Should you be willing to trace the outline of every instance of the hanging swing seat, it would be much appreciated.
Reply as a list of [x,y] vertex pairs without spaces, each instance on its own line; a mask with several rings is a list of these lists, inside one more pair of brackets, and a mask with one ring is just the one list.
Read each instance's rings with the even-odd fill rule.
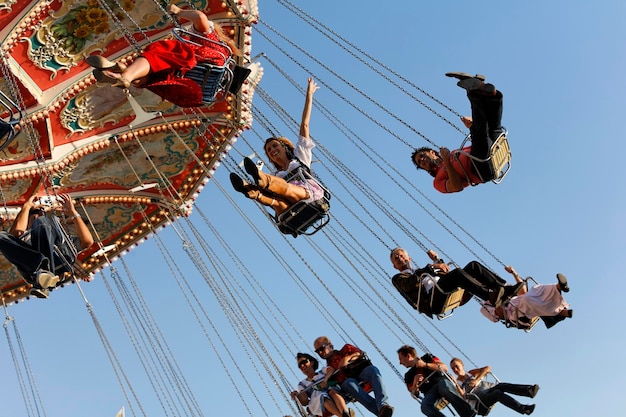
[[[423,382],[419,384],[417,388],[417,392],[411,392],[411,396],[421,404],[423,399],[424,395],[419,388],[427,381],[433,376],[437,374],[441,374],[450,381],[454,383],[452,379],[447,373],[440,370],[433,370],[423,381]],[[434,404],[437,410],[441,411],[448,406],[449,402],[446,398],[440,397]]]
[[[308,203],[303,201],[299,201],[283,212],[279,215],[275,217],[276,224],[280,231],[285,234],[290,234],[296,237],[302,234],[309,236],[314,234],[326,225],[330,220],[330,216],[328,212],[329,206],[319,202],[314,202]],[[313,231],[308,231],[310,229]]]
[[[489,302],[483,303],[481,309],[481,313],[494,322],[501,322],[508,328],[515,328],[530,332],[539,320],[541,317],[537,316],[533,317],[526,316],[516,305],[511,302],[512,298],[507,300],[500,307],[495,307]],[[526,286],[528,287],[530,281],[537,283],[532,277],[528,277],[522,281],[524,281]],[[548,317],[544,317],[544,321],[549,319]],[[546,325],[550,327],[547,322]]]
[[[191,44],[200,47],[206,47],[210,45],[220,46],[214,51],[218,54],[218,58],[211,62],[207,60],[202,60],[199,56],[197,65],[182,75],[182,76],[195,82],[200,88],[202,92],[202,103],[206,106],[225,99],[228,92],[236,94],[252,70],[237,65],[232,57],[232,52],[226,43],[216,41],[208,38],[200,34],[180,28],[175,28],[172,32],[179,41]],[[222,49],[228,50],[228,54],[222,53]]]
[[504,323],[507,328],[515,328],[524,330],[526,332],[530,332],[539,320],[541,318],[538,316],[530,318],[522,314],[515,308],[516,316],[514,320],[508,317],[503,320]]
[[476,415],[487,416],[496,405],[496,402],[489,406],[485,404],[477,393],[479,390],[483,391],[497,385],[501,381],[491,372],[489,372],[481,378],[471,390],[466,390],[465,397],[467,401],[478,414]]
[[415,309],[431,318],[435,315],[438,319],[442,320],[451,316],[454,309],[462,304],[465,293],[464,289],[460,288],[448,292],[443,290],[435,283],[428,293],[424,288],[424,281],[428,279],[432,280],[436,274],[431,265],[426,267],[418,269],[411,274],[405,273],[401,273],[397,274],[392,277],[392,283],[409,304]]
[[4,92],[0,91],[0,114],[4,115],[0,119],[0,151],[6,149],[13,141],[20,132],[19,124],[22,118],[22,112],[12,99],[9,98]]
[[[508,132],[503,126],[502,131],[491,147],[488,158],[482,159],[478,158],[463,150],[471,140],[471,134],[466,137],[460,147],[451,155],[458,160],[460,154],[469,158],[472,164],[473,172],[481,179],[481,183],[485,182],[480,170],[479,165],[488,164],[493,175],[492,179],[490,179],[493,183],[498,184],[502,181],[508,172],[511,166],[511,160],[512,156],[507,137]],[[459,161],[459,166],[463,169],[467,181],[473,186],[480,184],[471,181],[469,173],[465,171],[463,166]]]
[[[515,315],[514,319],[505,315],[503,321],[506,327],[510,327],[524,330],[526,332],[530,332],[540,319],[540,316],[530,317],[530,318],[525,315],[515,306]],[[523,281],[525,282],[526,288],[530,288],[528,283],[531,281],[537,284],[536,280],[530,276],[527,276]],[[507,311],[506,306],[510,305],[510,300],[504,304],[504,310]]]
[[310,185],[313,182],[317,183],[323,191],[323,195],[320,199],[310,202],[303,200],[297,202],[281,213],[273,217],[277,227],[284,234],[290,234],[296,237],[300,235],[305,235],[309,236],[314,234],[326,225],[330,220],[330,201],[331,195],[327,188],[308,171],[304,166],[300,166],[285,177],[286,182],[296,182],[313,195],[313,190]]

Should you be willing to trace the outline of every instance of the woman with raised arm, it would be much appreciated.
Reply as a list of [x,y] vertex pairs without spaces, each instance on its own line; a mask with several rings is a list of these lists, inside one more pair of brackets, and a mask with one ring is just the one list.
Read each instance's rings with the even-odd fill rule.
[[[297,202],[304,200],[308,202],[314,202],[324,197],[324,190],[316,180],[309,174],[312,157],[312,149],[315,145],[309,136],[309,124],[314,93],[319,88],[313,79],[309,77],[298,140],[295,146],[290,140],[284,137],[272,137],[266,140],[264,147],[265,154],[276,169],[272,176],[262,172],[250,158],[244,158],[244,166],[247,173],[251,175],[255,182],[254,184],[247,183],[238,174],[230,173],[230,179],[234,189],[249,198],[257,201],[266,206],[273,208],[278,215]],[[301,166],[307,174],[305,178],[289,178],[290,174]]]

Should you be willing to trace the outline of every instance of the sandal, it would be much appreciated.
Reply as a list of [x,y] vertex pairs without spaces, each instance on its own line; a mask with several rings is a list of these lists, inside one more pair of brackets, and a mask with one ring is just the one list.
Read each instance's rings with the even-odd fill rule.
[[92,56],[88,56],[85,60],[89,65],[96,69],[101,70],[106,70],[117,73],[121,73],[126,70],[127,66],[125,64],[117,62],[111,62],[106,58],[99,55]]
[[130,88],[131,82],[127,79],[120,73],[113,72],[108,70],[102,70],[96,69],[92,72],[97,81],[99,82],[112,84],[113,87],[117,87]]

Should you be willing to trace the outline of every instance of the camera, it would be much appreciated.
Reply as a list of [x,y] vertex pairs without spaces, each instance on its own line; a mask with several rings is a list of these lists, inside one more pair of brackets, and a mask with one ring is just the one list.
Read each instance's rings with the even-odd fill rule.
[[38,198],[38,200],[41,205],[52,206],[57,200],[55,196],[43,196]]

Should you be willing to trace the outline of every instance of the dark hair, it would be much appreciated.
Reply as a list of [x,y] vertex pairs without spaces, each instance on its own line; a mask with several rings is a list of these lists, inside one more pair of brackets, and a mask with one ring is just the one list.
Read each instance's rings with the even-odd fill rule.
[[307,353],[302,353],[298,352],[296,356],[297,361],[299,362],[300,358],[308,359],[313,364],[313,368],[316,370],[318,369],[319,365],[319,364],[318,360],[311,355]]
[[290,161],[296,158],[294,152],[295,147],[292,142],[288,139],[284,137],[269,137],[265,142],[263,148],[269,161],[270,161],[276,170],[282,170],[282,167],[277,166],[270,158],[266,151],[266,147],[269,142],[274,141],[278,141],[286,150],[286,155],[288,160]]
[[[411,156],[411,159],[417,170],[422,169],[416,161],[415,158],[419,153],[432,151],[438,156],[439,156],[439,152],[432,148],[428,147],[422,147],[415,149]],[[436,170],[429,170],[431,171],[426,171],[433,177],[437,176],[436,175]]]
[[413,355],[411,356],[417,357],[417,353],[415,348],[409,345],[402,345],[397,351],[397,353],[404,355],[402,356]]

